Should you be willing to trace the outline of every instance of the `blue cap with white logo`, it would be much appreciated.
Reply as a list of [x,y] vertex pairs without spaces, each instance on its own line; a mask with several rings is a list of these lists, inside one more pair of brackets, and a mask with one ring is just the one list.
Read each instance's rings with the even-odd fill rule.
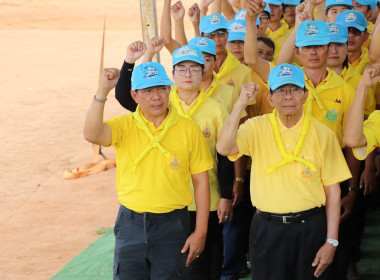
[[352,0],[327,0],[326,3],[325,9],[327,9],[333,6],[336,6],[341,5],[346,6],[352,9],[354,7],[352,3]]
[[364,31],[367,27],[367,21],[365,17],[362,12],[355,10],[350,10],[339,13],[337,17],[335,22],[340,23],[348,28],[353,27],[361,31]]
[[192,61],[202,65],[204,65],[204,59],[201,51],[198,47],[187,45],[185,45],[180,48],[176,49],[173,53],[172,58],[172,64],[173,66],[181,62],[186,61]]
[[338,23],[334,22],[336,23],[330,23],[328,24],[330,40],[330,43],[346,43],[348,40],[348,31],[347,27],[343,26],[342,24]]
[[284,85],[289,84],[295,85],[299,87],[304,88],[305,86],[305,82],[304,73],[302,69],[292,64],[290,64],[284,63],[273,68],[269,74],[268,80],[268,84],[270,88],[272,91]]
[[369,7],[373,10],[375,10],[377,5],[377,1],[375,0],[356,0],[357,3],[363,6],[371,6]]
[[151,87],[157,86],[161,86],[172,85],[173,83],[168,77],[164,68],[162,65],[156,62],[146,62],[148,63],[143,63],[134,68],[131,79],[132,87],[133,90],[144,89]]
[[247,10],[245,9],[241,9],[243,10],[239,10],[235,15],[234,19],[245,19],[246,12]]
[[208,38],[204,37],[196,37],[192,39],[188,42],[189,47],[190,46],[194,46],[197,47],[203,52],[210,53],[208,54],[216,55],[216,43],[212,40]]
[[269,7],[269,4],[278,6],[282,5],[282,1],[280,0],[267,0],[265,1]]
[[245,41],[246,27],[246,21],[243,19],[239,19],[241,20],[231,20],[227,22],[228,30],[229,34],[228,37],[228,41]]
[[282,0],[282,3],[285,5],[289,5],[298,6],[296,5],[300,4],[300,0]]
[[213,14],[201,18],[199,27],[201,33],[210,33],[220,29],[227,29],[227,23],[226,18],[222,15],[217,13],[213,13]]
[[320,20],[314,21],[305,21],[301,23],[297,29],[296,37],[296,41],[295,45],[298,47],[310,46],[315,45],[325,45],[329,44],[330,40],[328,33],[328,26],[324,21]]

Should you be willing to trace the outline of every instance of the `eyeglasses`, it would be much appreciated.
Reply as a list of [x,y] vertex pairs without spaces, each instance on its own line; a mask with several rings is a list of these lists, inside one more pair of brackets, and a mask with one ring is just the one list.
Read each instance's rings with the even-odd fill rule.
[[351,34],[356,37],[360,36],[364,33],[363,32],[355,28],[351,27],[348,28],[348,33]]
[[269,21],[269,17],[267,16],[261,16],[263,17],[259,17],[260,23],[267,23]]
[[216,30],[216,31],[209,33],[203,33],[205,37],[209,38],[210,39],[214,39],[215,36],[219,38],[224,38],[227,34],[227,30]]
[[180,77],[181,76],[185,76],[188,69],[189,71],[191,76],[198,75],[196,74],[201,73],[202,69],[201,67],[196,66],[192,66],[189,68],[187,68],[183,66],[178,66],[174,68],[174,69]]
[[287,94],[288,93],[294,97],[299,97],[304,94],[304,90],[302,88],[298,87],[293,87],[289,88],[279,88],[273,91],[273,94],[279,97],[285,97]]

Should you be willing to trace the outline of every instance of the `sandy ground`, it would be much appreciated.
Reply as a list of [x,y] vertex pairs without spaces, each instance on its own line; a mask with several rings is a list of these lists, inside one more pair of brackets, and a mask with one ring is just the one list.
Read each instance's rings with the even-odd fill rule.
[[[76,180],[63,180],[62,175],[65,168],[72,169],[92,160],[92,146],[83,139],[82,130],[86,111],[96,90],[99,71],[102,31],[105,9],[107,9],[107,18],[104,63],[104,67],[121,67],[127,44],[142,37],[140,20],[139,1],[135,0],[0,0],[0,93],[1,154],[0,167],[3,174],[0,178],[0,279],[48,279],[55,274],[68,262],[100,236],[93,232],[100,228],[113,226],[118,206],[115,187],[116,168]],[[127,112],[116,102],[112,91],[106,106],[105,118]],[[166,49],[160,56],[165,65],[170,67],[170,59]],[[112,148],[103,150],[107,157],[113,160],[114,152]],[[157,0],[157,10],[159,19],[163,0]],[[193,1],[183,1],[185,8],[189,8]],[[188,34],[193,34],[189,28]]]

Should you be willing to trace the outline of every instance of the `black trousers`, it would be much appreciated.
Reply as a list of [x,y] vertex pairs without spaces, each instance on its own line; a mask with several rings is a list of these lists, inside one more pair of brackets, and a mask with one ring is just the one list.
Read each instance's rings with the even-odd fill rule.
[[[325,210],[307,219],[304,223],[283,224],[269,220],[255,213],[252,219],[250,237],[250,247],[252,274],[252,280],[301,280],[316,279],[313,274],[316,268],[311,265],[317,252],[325,242],[327,231],[327,224]],[[326,271],[317,279],[328,279]]]
[[[206,239],[205,248],[201,255],[193,261],[189,267],[188,274],[189,280],[220,280],[223,260],[223,241],[222,230],[223,224],[218,224],[218,217],[216,211],[211,211],[209,217],[208,230]],[[193,232],[195,228],[196,220],[196,211],[189,211],[190,215],[191,232]]]

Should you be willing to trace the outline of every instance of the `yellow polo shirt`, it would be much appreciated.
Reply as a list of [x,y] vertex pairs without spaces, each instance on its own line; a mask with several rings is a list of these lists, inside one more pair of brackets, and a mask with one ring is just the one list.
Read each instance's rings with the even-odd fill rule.
[[265,33],[265,36],[271,39],[272,39],[275,44],[275,48],[273,62],[276,64],[277,59],[281,49],[286,40],[287,39],[291,32],[287,23],[283,23],[279,29],[275,31],[271,31],[271,30],[272,29],[268,28]]
[[216,75],[220,83],[223,84],[234,87],[239,95],[240,95],[242,85],[252,82],[251,76],[248,67],[240,63],[240,61],[235,57],[226,49],[227,55],[225,60],[220,68],[219,72]]
[[[352,86],[347,83],[334,72],[328,69],[328,74],[324,80],[315,88],[310,80],[305,76],[305,85],[309,92],[309,96],[305,107],[308,108],[308,103],[312,101],[312,116],[322,122],[334,131],[342,148],[344,147],[343,140],[343,135],[346,127],[347,115],[352,103],[355,93],[355,91]],[[315,92],[320,101],[320,105],[315,101],[310,93],[313,91]]]
[[361,50],[362,52],[360,57],[355,61],[351,64],[349,62],[349,66],[353,68],[358,74],[362,75],[366,66],[371,62],[370,58],[369,57],[368,49],[364,46],[362,46]]
[[376,147],[380,147],[380,111],[376,110],[369,116],[368,120],[365,121],[363,125],[363,132],[366,138],[367,143],[366,147],[352,149],[356,158],[360,160],[364,160]]
[[[250,67],[249,68],[251,72],[253,82],[259,85],[259,91],[255,97],[256,103],[252,105],[247,106],[247,108],[248,114],[250,118],[264,114],[270,113],[275,109],[271,106],[266,97],[266,93],[269,92],[269,87],[267,83],[263,81],[259,75]],[[272,69],[272,63],[268,62],[271,66]]]
[[[208,147],[202,136],[198,126],[188,119],[181,117],[167,132],[160,144],[170,153],[170,157],[166,157],[158,148],[154,148],[148,152],[138,165],[135,171],[132,171],[131,166],[151,141],[147,134],[137,126],[132,114],[112,118],[106,121],[112,132],[112,141],[111,145],[115,147],[117,168],[117,193],[120,203],[131,210],[138,212],[164,213],[189,206],[192,200],[190,184],[191,179],[190,175],[207,171],[213,167],[213,162]],[[158,128],[142,116],[153,135],[159,134],[164,128],[169,114],[177,114],[176,109],[171,109],[168,115]]]
[[364,42],[363,46],[365,46],[368,50],[369,48],[372,40],[372,36],[374,25],[371,21],[368,21],[367,24],[367,31],[369,34],[368,39]]
[[[357,74],[355,70],[354,70],[350,67],[345,67],[339,75],[340,77],[348,83],[349,83],[355,90],[362,77],[362,75]],[[368,91],[365,102],[364,114],[368,117],[376,108],[376,102],[374,92],[374,87],[372,86]]]
[[[279,148],[274,137],[272,126],[269,118],[269,114],[250,119],[240,126],[237,137],[237,142],[239,153],[228,158],[235,160],[243,154],[252,157],[251,178],[250,190],[252,204],[260,210],[273,213],[283,213],[298,212],[325,205],[326,201],[324,186],[329,186],[348,179],[351,175],[335,135],[332,131],[316,119],[312,118],[305,141],[298,156],[315,164],[316,172],[301,163],[296,161],[285,165],[266,175],[266,169],[274,165],[282,160]],[[278,118],[280,134],[287,152],[292,153],[301,134],[304,117],[302,116],[298,123],[291,128],[285,127]]]
[[[213,160],[213,168],[209,170],[209,179],[211,200],[210,203],[210,211],[216,211],[218,208],[220,197],[220,188],[218,178],[216,143],[218,139],[224,123],[228,117],[228,112],[224,106],[211,98],[207,98],[198,108],[193,115],[192,120],[200,127],[204,139],[205,139]],[[170,95],[171,100],[175,98],[178,98],[180,106],[185,113],[189,113],[192,108],[197,105],[200,96],[189,106],[178,97],[177,86],[173,86]],[[189,211],[196,211],[196,206],[194,200],[189,207]],[[200,95],[205,94],[201,88],[200,90]],[[180,114],[181,110],[177,109]]]

